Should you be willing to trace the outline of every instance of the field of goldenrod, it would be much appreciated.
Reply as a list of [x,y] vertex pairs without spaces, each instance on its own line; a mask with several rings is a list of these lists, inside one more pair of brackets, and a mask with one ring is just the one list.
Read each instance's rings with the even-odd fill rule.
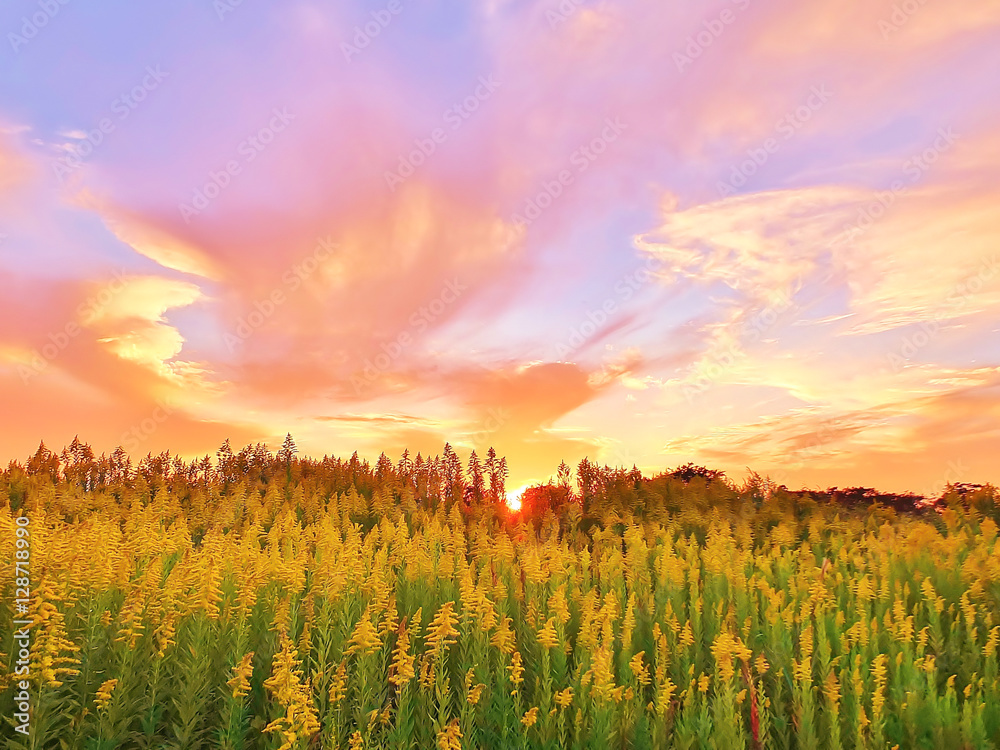
[[[589,466],[566,502],[532,514],[511,514],[498,499],[503,477],[488,486],[437,460],[370,466],[357,460],[302,461],[249,450],[211,463],[148,458],[136,468],[121,458],[46,454],[0,475],[0,592],[0,700],[4,748],[532,748],[989,748],[1000,744],[1000,547],[997,540],[997,495],[991,486],[922,514],[898,514],[884,507],[844,507],[752,483],[740,489],[718,480],[639,477]],[[15,579],[16,517],[30,517],[32,718],[30,736],[12,731]]]

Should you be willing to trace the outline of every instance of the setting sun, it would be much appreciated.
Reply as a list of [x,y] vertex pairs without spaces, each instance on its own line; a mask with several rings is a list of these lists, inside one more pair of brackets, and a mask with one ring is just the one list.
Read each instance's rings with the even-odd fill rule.
[[521,497],[526,487],[522,487],[518,489],[511,491],[506,494],[506,503],[509,509],[513,512],[519,512],[522,507],[522,502]]

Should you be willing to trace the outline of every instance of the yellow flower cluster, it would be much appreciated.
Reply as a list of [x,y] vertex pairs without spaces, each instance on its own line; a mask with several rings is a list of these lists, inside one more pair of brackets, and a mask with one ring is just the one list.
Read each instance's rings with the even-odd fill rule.
[[574,693],[572,688],[566,688],[555,693],[554,699],[557,705],[561,708],[567,708],[572,702]]
[[558,639],[554,625],[554,618],[549,618],[543,627],[538,633],[537,640],[544,648],[549,649],[555,648],[558,644]]
[[753,654],[742,642],[739,638],[727,631],[723,631],[715,640],[712,646],[711,651],[716,663],[720,678],[724,683],[733,679],[735,673],[734,660],[738,659],[747,663]]
[[349,643],[347,653],[351,655],[358,654],[363,655],[372,653],[380,648],[382,644],[378,631],[371,621],[370,611],[366,610],[356,625]]
[[511,658],[511,663],[508,668],[511,682],[514,686],[513,695],[517,694],[519,686],[523,681],[523,677],[524,669],[519,651],[514,651]]
[[520,722],[527,728],[534,726],[538,718],[538,707],[533,707],[525,713]]
[[96,692],[95,701],[95,706],[99,712],[103,712],[106,708],[111,699],[112,694],[118,683],[118,679],[109,679],[102,683]]
[[250,688],[249,680],[253,670],[252,660],[255,652],[251,651],[243,656],[240,662],[233,670],[233,677],[227,682],[227,686],[231,689],[233,698],[241,698],[246,695]]
[[437,747],[441,750],[462,750],[461,740],[463,736],[457,720],[453,720],[440,731],[437,735]]
[[441,606],[436,613],[428,629],[427,641],[428,651],[437,658],[441,658],[446,648],[457,642],[458,632],[454,626],[459,621],[454,612],[454,602],[448,601]]
[[278,750],[291,750],[296,747],[300,739],[308,740],[320,729],[314,705],[310,697],[310,689],[308,681],[303,681],[294,645],[285,633],[281,633],[281,648],[274,660],[272,675],[264,684],[276,703],[282,707],[285,713],[265,727],[264,731],[269,733],[276,732],[281,734],[283,742]]
[[[411,483],[383,462],[385,481],[320,483],[314,476],[228,480],[225,488],[157,476],[146,464],[144,478],[123,492],[85,492],[77,485],[21,475],[4,487],[32,512],[32,537],[31,670],[45,697],[81,695],[70,713],[52,712],[44,736],[127,746],[132,736],[109,738],[143,699],[177,707],[164,713],[150,746],[191,744],[172,717],[182,712],[212,741],[228,747],[252,745],[264,730],[273,746],[296,750],[339,742],[341,747],[486,747],[497,735],[555,748],[641,736],[650,747],[698,747],[709,741],[749,747],[909,747],[914,716],[926,737],[964,747],[987,747],[1000,729],[1000,620],[995,601],[1000,568],[995,506],[957,503],[939,516],[895,516],[887,508],[851,509],[775,492],[751,503],[736,503],[723,486],[694,480],[685,488],[637,493],[644,503],[602,506],[613,485],[592,487],[586,503],[530,522],[438,499],[425,477]],[[0,554],[15,554],[13,511],[0,506]],[[0,632],[10,632],[10,609],[0,612]],[[361,471],[331,461],[330,472]],[[253,694],[263,680],[267,701]],[[10,588],[9,569],[0,578]]]
[[[410,652],[410,640],[409,633],[405,626],[401,626],[397,637],[397,641],[393,653],[393,658],[389,682],[399,689],[415,676],[414,664],[415,658]],[[418,616],[414,621],[419,622]]]

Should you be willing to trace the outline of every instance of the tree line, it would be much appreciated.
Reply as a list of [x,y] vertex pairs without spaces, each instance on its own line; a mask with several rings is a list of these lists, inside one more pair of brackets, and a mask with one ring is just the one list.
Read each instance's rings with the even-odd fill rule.
[[816,504],[837,505],[847,510],[880,507],[893,514],[932,514],[955,504],[993,511],[998,490],[989,484],[949,484],[940,496],[931,498],[911,493],[889,493],[863,487],[792,490],[752,471],[739,485],[722,472],[690,463],[646,477],[638,468],[602,466],[584,457],[573,470],[564,460],[551,480],[527,488],[521,495],[519,512],[507,507],[508,462],[491,447],[482,460],[474,449],[464,463],[448,442],[439,455],[413,455],[406,449],[395,463],[383,452],[373,464],[354,453],[349,457],[302,458],[290,433],[275,453],[264,443],[249,444],[235,451],[227,439],[212,456],[187,460],[168,451],[147,454],[136,462],[122,447],[98,456],[91,447],[77,437],[58,454],[43,444],[24,462],[11,461],[2,475],[13,505],[23,498],[29,481],[69,487],[85,493],[110,493],[117,497],[144,495],[151,497],[162,489],[183,501],[195,494],[221,501],[237,492],[277,493],[289,501],[318,494],[326,499],[346,493],[368,505],[358,518],[377,521],[376,508],[395,503],[430,509],[452,507],[479,515],[485,511],[502,521],[554,522],[589,527],[624,518],[663,518],[692,509],[706,510],[715,507],[737,513],[761,509],[766,503],[803,513]]

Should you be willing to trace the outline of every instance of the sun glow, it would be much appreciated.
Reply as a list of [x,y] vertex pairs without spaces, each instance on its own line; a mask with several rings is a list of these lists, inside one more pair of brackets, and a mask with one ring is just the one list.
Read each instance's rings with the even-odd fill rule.
[[523,487],[516,490],[507,492],[506,495],[506,503],[509,509],[515,513],[521,510],[522,506],[521,496],[526,488]]

